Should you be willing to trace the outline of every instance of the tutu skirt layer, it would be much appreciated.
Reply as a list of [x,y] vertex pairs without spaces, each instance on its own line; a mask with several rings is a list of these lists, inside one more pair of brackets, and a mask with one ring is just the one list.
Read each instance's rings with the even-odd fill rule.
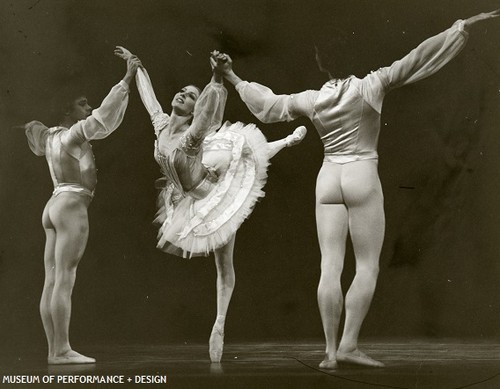
[[163,251],[183,257],[206,256],[212,251],[223,246],[229,242],[243,222],[251,213],[257,201],[265,195],[263,188],[266,182],[269,163],[267,140],[258,128],[253,124],[245,125],[239,122],[232,124],[227,121],[218,132],[207,137],[203,144],[203,164],[217,176],[209,193],[203,199],[196,199],[190,196],[182,196],[171,183],[161,190],[159,198],[159,208],[155,221],[160,224],[157,247]]

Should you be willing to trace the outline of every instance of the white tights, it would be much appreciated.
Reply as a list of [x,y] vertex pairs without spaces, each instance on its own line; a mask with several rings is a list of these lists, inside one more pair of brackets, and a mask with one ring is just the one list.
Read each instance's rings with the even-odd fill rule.
[[[342,164],[325,162],[318,175],[316,189],[316,211],[317,229],[321,252],[321,276],[318,288],[318,300],[326,341],[326,350],[327,358],[332,360],[336,358],[337,347],[343,353],[357,350],[359,331],[370,306],[375,289],[379,268],[379,258],[383,242],[385,223],[383,207],[383,196],[377,170],[377,160],[366,160]],[[344,263],[345,247],[348,231],[351,237],[356,261],[356,274],[345,297],[346,320],[342,337],[339,346],[337,340],[339,324],[344,302],[340,281]]]

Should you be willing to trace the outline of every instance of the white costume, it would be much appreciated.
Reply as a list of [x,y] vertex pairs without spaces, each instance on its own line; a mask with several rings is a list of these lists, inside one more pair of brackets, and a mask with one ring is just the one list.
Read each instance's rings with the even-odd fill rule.
[[[267,142],[264,136],[254,125],[234,124],[227,123],[216,133],[221,124],[227,93],[222,84],[209,83],[196,101],[191,127],[178,138],[169,133],[169,115],[164,113],[156,98],[147,72],[143,69],[139,69],[136,77],[138,89],[144,104],[150,115],[157,138],[155,142],[155,157],[166,179],[166,183],[159,196],[159,210],[155,221],[161,223],[158,236],[158,248],[166,252],[185,257],[205,255],[229,242],[245,219],[250,215],[257,200],[264,195],[263,188],[267,179],[268,155]],[[195,136],[191,130],[195,126],[202,129],[202,137]]]

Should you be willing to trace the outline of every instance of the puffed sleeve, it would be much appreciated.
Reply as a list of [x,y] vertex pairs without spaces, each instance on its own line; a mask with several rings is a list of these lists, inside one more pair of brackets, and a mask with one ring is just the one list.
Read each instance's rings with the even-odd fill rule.
[[114,86],[98,108],[93,110],[91,116],[74,124],[70,129],[66,138],[67,142],[83,143],[83,141],[88,140],[101,139],[106,137],[116,130],[121,123],[123,119],[128,103],[129,88],[127,83],[123,81]]
[[386,89],[391,89],[415,82],[430,76],[435,73],[454,58],[464,47],[468,38],[468,32],[464,30],[464,20],[458,20],[450,28],[443,32],[426,40],[402,59],[394,62],[391,66],[379,69],[376,73]]
[[169,115],[163,112],[162,108],[156,97],[150,78],[145,68],[138,68],[136,75],[136,84],[142,101],[150,116],[155,131],[156,137],[168,125]]
[[467,42],[468,34],[464,29],[464,22],[460,20],[454,23],[452,27],[445,31],[424,41],[416,48],[403,58],[393,63],[391,66],[382,68],[369,74],[361,80],[354,78],[354,82],[363,97],[377,112],[381,112],[384,97],[390,90],[399,87],[415,82],[430,76],[439,70],[456,56],[463,48]]
[[205,135],[217,130],[221,126],[227,97],[227,90],[221,83],[210,82],[204,89],[197,100],[194,108],[193,117],[193,122],[188,131],[194,138],[202,137]]
[[24,125],[29,147],[35,155],[40,156],[45,155],[45,150],[46,142],[48,135],[49,131],[47,127],[38,121],[32,121]]
[[241,81],[235,87],[241,98],[251,112],[261,121],[265,123],[269,123],[287,121],[292,121],[300,116],[304,116],[308,117],[312,114],[317,91],[306,91],[296,94],[288,95],[284,94],[280,95],[276,95],[271,89],[255,82]]

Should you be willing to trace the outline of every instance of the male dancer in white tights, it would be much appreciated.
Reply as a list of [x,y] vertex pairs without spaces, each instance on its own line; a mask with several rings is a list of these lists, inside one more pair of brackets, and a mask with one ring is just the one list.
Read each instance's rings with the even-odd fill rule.
[[[379,260],[384,234],[385,222],[383,206],[383,196],[377,168],[378,157],[377,148],[383,99],[390,90],[421,80],[435,73],[456,56],[466,44],[469,27],[474,23],[499,16],[500,11],[488,12],[455,22],[448,30],[428,39],[402,59],[361,79],[351,76],[345,79],[336,79],[332,77],[330,68],[318,52],[316,58],[321,71],[327,73],[330,79],[320,90],[309,90],[291,95],[275,95],[271,89],[259,84],[245,82],[233,72],[231,59],[227,55],[218,65],[228,81],[232,83],[252,113],[263,122],[291,121],[301,116],[308,117],[315,126],[324,144],[325,157],[317,179],[316,192],[316,216],[318,235],[321,252],[321,276],[318,289],[318,300],[326,341],[326,355],[319,368],[335,369],[339,362],[381,367],[382,363],[371,358],[358,349],[358,338],[361,327],[371,303],[379,273]],[[346,320],[341,341],[337,343],[339,324],[344,302],[340,281],[344,263],[345,245],[348,231],[352,240],[356,262],[356,273],[345,299]],[[331,53],[340,57],[344,53]]]
[[96,184],[96,170],[93,153],[89,141],[104,138],[114,131],[121,123],[128,103],[129,85],[141,63],[135,56],[127,61],[127,70],[123,80],[113,87],[99,108],[92,111],[85,96],[78,95],[66,102],[63,113],[58,126],[49,129],[39,122],[34,121],[25,125],[29,146],[36,155],[46,157],[54,186],[54,192],[45,207],[42,218],[42,222],[46,235],[46,241],[44,257],[45,271],[45,281],[40,304],[40,312],[48,343],[48,364],[77,364],[94,363],[95,359],[82,355],[71,348],[69,341],[69,328],[71,313],[71,296],[76,277],[77,267],[86,247],[89,230],[87,209],[91,202]]

